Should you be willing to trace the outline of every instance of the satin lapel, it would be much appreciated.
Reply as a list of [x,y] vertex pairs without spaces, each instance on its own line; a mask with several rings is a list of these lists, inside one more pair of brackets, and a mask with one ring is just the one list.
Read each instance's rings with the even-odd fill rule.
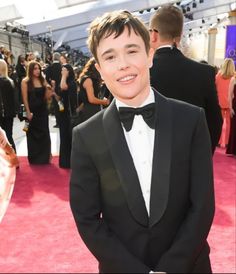
[[172,125],[171,108],[167,98],[165,98],[155,91],[155,95],[157,107],[156,127],[155,134],[154,149],[153,160],[152,179],[151,186],[150,209],[150,216],[149,225],[150,227],[156,224],[160,220],[164,213],[166,209],[168,201],[169,188],[170,180],[171,149],[172,143],[171,139],[172,137]]
[[112,158],[127,200],[128,206],[133,216],[137,222],[144,226],[148,226],[148,215],[142,193],[137,173],[127,144],[119,118],[118,112],[114,101],[106,110],[103,117],[103,125],[107,143],[108,143]]

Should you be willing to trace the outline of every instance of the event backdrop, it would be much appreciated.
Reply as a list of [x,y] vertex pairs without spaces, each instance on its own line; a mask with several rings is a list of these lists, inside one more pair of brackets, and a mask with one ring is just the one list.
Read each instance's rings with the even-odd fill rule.
[[232,58],[234,61],[236,67],[236,25],[229,25],[228,27],[227,25],[226,35],[226,39],[225,56],[227,58]]

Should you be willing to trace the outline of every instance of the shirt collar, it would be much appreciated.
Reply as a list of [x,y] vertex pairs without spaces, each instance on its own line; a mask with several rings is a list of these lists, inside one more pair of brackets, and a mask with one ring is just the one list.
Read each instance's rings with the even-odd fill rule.
[[[139,107],[143,107],[144,106],[155,102],[155,99],[154,92],[150,87],[150,91],[148,97],[146,99]],[[130,107],[130,106],[124,103],[117,99],[115,99],[116,106],[119,111],[120,106],[121,107]]]
[[163,48],[172,48],[173,46],[174,45],[166,44],[168,45],[164,45],[157,48],[157,50]]

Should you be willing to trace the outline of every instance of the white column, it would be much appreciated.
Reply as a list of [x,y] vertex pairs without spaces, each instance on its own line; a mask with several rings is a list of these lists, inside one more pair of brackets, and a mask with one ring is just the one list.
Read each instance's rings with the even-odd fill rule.
[[208,30],[208,62],[209,64],[214,66],[215,56],[216,40],[217,28],[212,28]]
[[236,25],[236,10],[229,12],[229,21],[230,21],[229,25]]

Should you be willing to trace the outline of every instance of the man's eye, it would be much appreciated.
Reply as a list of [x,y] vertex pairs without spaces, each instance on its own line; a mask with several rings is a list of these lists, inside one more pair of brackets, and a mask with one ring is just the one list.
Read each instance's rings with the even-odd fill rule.
[[130,54],[134,54],[138,52],[135,50],[131,50],[127,52]]
[[108,56],[104,59],[107,60],[109,61],[114,59],[115,58],[112,54],[111,56]]

